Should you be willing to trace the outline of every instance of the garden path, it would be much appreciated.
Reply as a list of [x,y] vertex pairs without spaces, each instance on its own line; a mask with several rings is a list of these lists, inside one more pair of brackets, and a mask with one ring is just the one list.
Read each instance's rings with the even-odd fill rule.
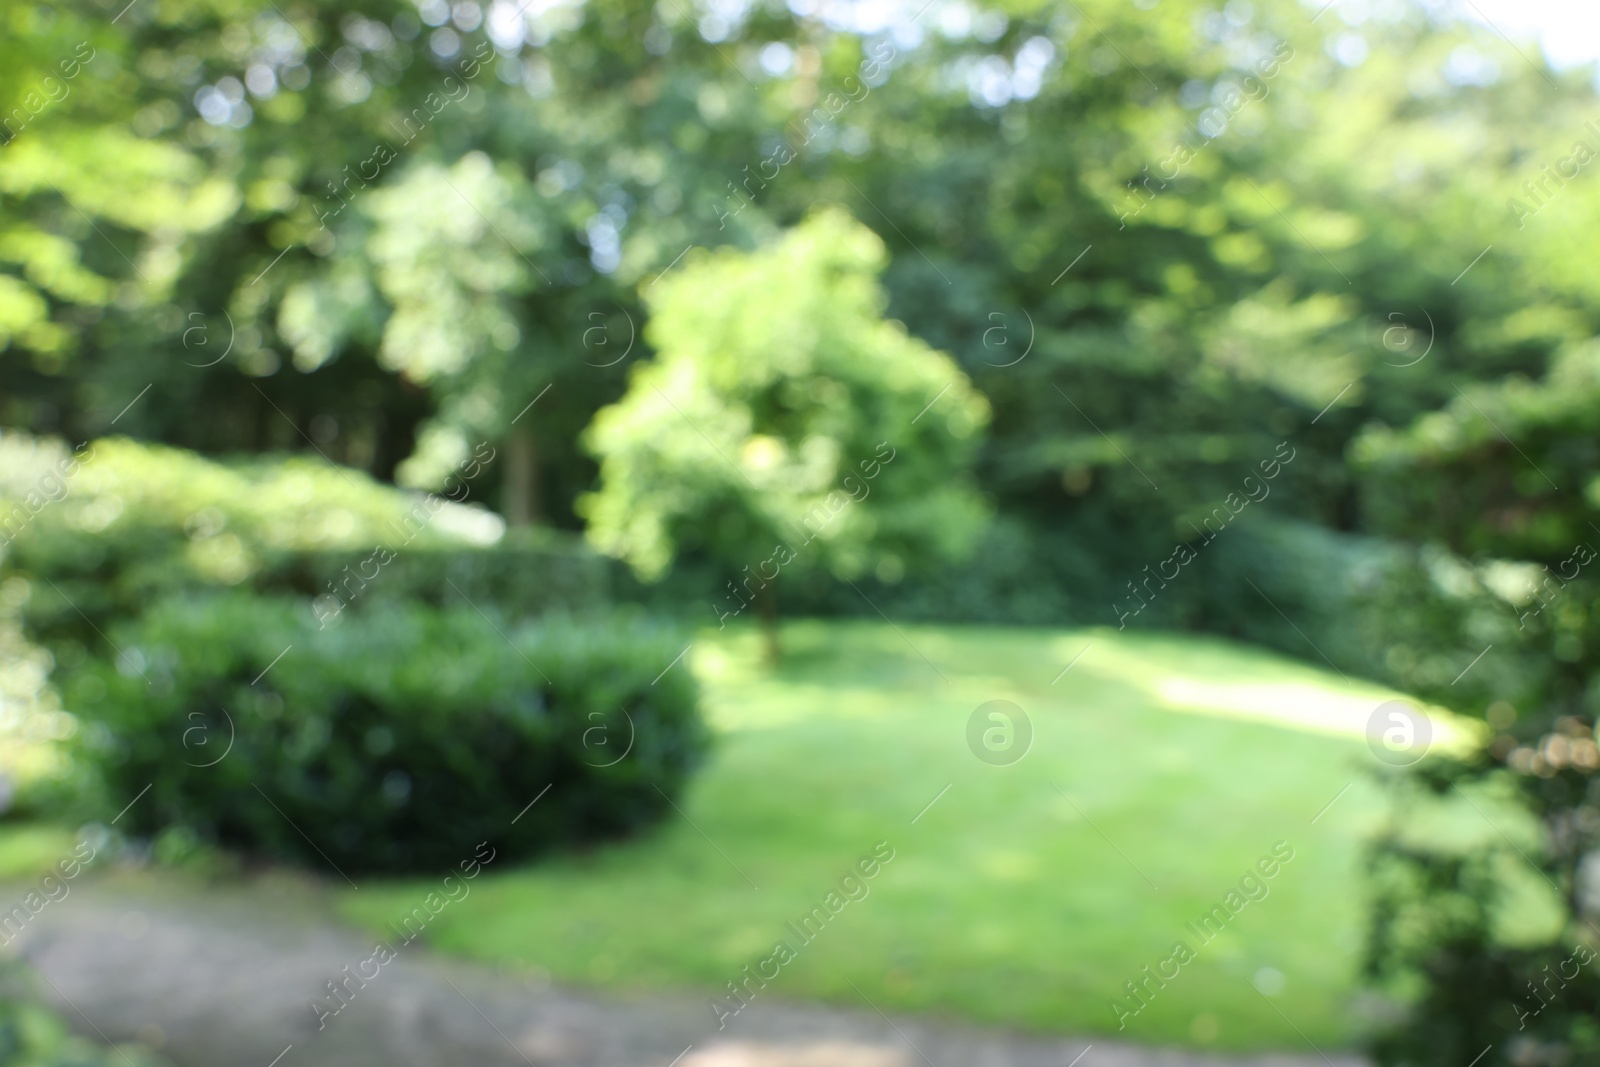
[[41,993],[85,1036],[152,1044],[179,1067],[458,1067],[990,1067],[1364,1067],[1357,1057],[1313,1053],[1233,1058],[1147,1048],[1101,1039],[1044,1038],[926,1018],[885,1017],[863,1002],[861,1010],[757,1000],[719,1032],[705,999],[682,995],[618,996],[553,986],[547,979],[445,958],[418,946],[406,949],[320,1028],[310,1001],[326,994],[325,983],[371,955],[370,939],[334,920],[316,895],[253,884],[174,894],[170,885],[114,879],[76,887],[70,897],[41,911],[19,940],[20,951],[42,978]]

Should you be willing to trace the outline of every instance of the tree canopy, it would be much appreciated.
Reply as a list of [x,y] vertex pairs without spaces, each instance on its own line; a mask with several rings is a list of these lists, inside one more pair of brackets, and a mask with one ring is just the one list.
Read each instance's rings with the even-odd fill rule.
[[599,412],[588,437],[601,461],[599,488],[579,505],[596,545],[627,560],[643,575],[657,578],[683,549],[701,549],[736,575],[735,614],[784,569],[825,570],[848,579],[868,571],[897,580],[908,564],[952,558],[973,542],[985,508],[965,473],[988,415],[988,406],[953,360],[908,334],[903,324],[882,318],[887,300],[876,278],[887,261],[882,241],[841,211],[820,211],[770,247],[749,254],[731,250],[700,254],[652,287],[648,336],[656,358],[635,367],[623,400]]

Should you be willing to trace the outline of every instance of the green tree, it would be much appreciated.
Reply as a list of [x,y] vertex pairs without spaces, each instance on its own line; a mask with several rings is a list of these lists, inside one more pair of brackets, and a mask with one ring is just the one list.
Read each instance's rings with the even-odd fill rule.
[[644,579],[659,578],[680,553],[700,552],[735,574],[712,608],[723,619],[753,601],[767,632],[769,655],[777,656],[775,583],[780,573],[829,572],[845,580],[868,572],[895,581],[907,567],[959,557],[982,527],[986,509],[965,473],[988,418],[988,405],[953,361],[883,317],[886,298],[877,279],[888,259],[880,239],[840,210],[824,210],[769,246],[750,254],[728,249],[701,255],[653,286],[648,334],[658,356],[634,370],[626,397],[598,413],[587,440],[601,460],[600,488],[580,502],[594,544],[629,562]]

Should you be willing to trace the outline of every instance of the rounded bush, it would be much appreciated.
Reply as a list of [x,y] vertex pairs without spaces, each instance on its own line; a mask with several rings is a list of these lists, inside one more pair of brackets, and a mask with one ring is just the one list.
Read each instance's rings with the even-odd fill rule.
[[631,615],[582,620],[548,617],[535,626],[514,628],[467,607],[458,610],[394,604],[344,614],[337,624],[321,631],[305,601],[241,595],[159,604],[115,635],[116,663],[91,658],[67,679],[68,706],[84,720],[81,746],[117,807],[151,787],[122,817],[121,826],[141,834],[180,826],[222,846],[340,872],[444,870],[487,840],[506,858],[528,857],[557,844],[628,833],[659,818],[707,747],[693,680],[684,664],[662,673],[684,647],[678,635]]

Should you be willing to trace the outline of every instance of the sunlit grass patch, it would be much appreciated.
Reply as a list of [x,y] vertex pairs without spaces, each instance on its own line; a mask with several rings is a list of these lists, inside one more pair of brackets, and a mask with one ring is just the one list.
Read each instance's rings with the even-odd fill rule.
[[[1224,641],[1164,635],[799,621],[785,628],[785,661],[765,668],[755,633],[733,629],[700,635],[687,660],[702,682],[718,748],[675,819],[650,836],[518,870],[489,870],[467,900],[440,915],[427,934],[437,947],[604,987],[696,990],[710,1000],[759,964],[858,857],[885,841],[896,855],[845,910],[755,995],[759,998],[820,998],[865,1008],[852,983],[885,1010],[923,1011],[1061,1033],[1117,1032],[1112,1000],[1185,937],[1196,955],[1127,1022],[1122,1038],[1243,1048],[1346,1043],[1356,1032],[1352,1001],[1364,919],[1358,845],[1379,816],[1360,716],[1395,693]],[[978,705],[999,698],[1018,704],[1032,721],[1032,750],[1010,767],[981,763],[967,747],[967,720]],[[1189,929],[1279,840],[1296,855],[1221,935],[1203,945]],[[374,926],[411,907],[421,884],[369,884],[344,899],[345,912]]]

